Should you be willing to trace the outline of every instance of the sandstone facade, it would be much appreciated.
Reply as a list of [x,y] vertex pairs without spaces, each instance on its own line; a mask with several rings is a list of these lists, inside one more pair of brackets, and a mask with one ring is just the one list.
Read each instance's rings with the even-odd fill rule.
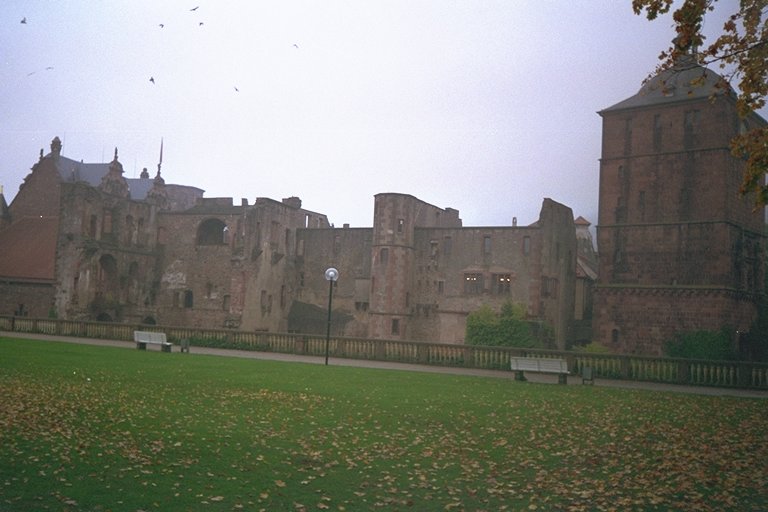
[[[375,199],[373,228],[332,227],[325,215],[304,209],[300,199],[293,197],[280,201],[264,198],[236,203],[230,198],[204,198],[200,188],[166,184],[159,171],[153,179],[145,171],[139,179],[124,179],[117,152],[110,164],[85,164],[62,156],[60,142],[55,138],[48,155],[42,155],[4,215],[0,243],[4,250],[0,260],[1,314],[50,315],[75,319],[324,334],[327,324],[327,306],[330,289],[323,272],[333,265],[342,275],[333,288],[332,333],[353,336],[462,343],[467,315],[486,303],[498,309],[505,301],[525,302],[530,320],[546,325],[553,334],[554,347],[564,348],[573,338],[578,244],[571,208],[545,198],[538,221],[531,226],[463,227],[458,210],[436,207],[405,193],[378,194]],[[23,257],[36,246],[34,258]]]
[[677,332],[729,328],[734,333],[748,331],[757,314],[757,301],[764,293],[764,215],[753,210],[753,199],[740,194],[743,164],[730,154],[730,141],[739,131],[765,122],[757,116],[739,120],[731,92],[722,88],[720,76],[685,59],[678,66],[646,83],[638,94],[601,112],[603,129],[597,238],[600,256],[598,282],[595,299],[595,338],[622,353],[661,354],[663,343]]

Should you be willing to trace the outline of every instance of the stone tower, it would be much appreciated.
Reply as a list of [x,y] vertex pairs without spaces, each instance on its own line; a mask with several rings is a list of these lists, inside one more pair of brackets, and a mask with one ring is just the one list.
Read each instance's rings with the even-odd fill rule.
[[756,115],[744,120],[737,115],[733,93],[719,75],[696,64],[691,56],[684,56],[673,68],[650,79],[637,94],[600,112],[603,124],[597,240],[600,257],[594,308],[595,340],[625,353],[661,354],[664,342],[678,332],[727,328],[734,332],[748,330],[756,315],[756,301],[763,294],[764,212],[754,212],[752,198],[739,195],[744,164],[730,155],[729,142],[740,131],[766,122]]
[[461,221],[456,210],[438,208],[407,194],[391,193],[383,193],[375,196],[374,219],[372,238],[369,336],[375,338],[407,339],[412,307],[411,291],[413,287],[416,259],[414,239],[416,229],[426,227],[461,227]]

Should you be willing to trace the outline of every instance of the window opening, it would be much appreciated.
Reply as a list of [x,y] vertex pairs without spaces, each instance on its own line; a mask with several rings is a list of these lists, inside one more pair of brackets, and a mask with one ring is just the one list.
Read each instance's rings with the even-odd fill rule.
[[483,291],[483,273],[465,273],[464,276],[464,294],[481,294]]

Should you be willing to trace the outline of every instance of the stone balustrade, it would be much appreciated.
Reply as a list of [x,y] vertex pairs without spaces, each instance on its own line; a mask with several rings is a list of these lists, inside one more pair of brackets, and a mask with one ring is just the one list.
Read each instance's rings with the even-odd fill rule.
[[[721,361],[693,360],[629,355],[599,354],[582,352],[476,346],[350,337],[330,337],[329,352],[332,357],[392,361],[405,363],[501,370],[508,369],[510,357],[549,357],[567,360],[571,373],[580,374],[584,367],[591,367],[595,378],[659,382],[679,384],[758,389],[768,389],[768,363],[757,363],[742,361]],[[208,329],[174,326],[154,326],[40,318],[0,316],[0,331],[121,340],[132,340],[134,330],[165,332],[168,340],[178,344],[183,339],[190,340],[192,347],[201,346],[321,356],[325,354],[325,336],[287,333],[249,332],[221,329]]]

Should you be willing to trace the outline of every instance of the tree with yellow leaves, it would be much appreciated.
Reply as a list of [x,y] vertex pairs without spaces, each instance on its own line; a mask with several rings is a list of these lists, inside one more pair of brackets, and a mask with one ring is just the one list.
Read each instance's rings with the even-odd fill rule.
[[[658,72],[672,69],[677,61],[685,55],[694,55],[701,66],[719,66],[724,81],[716,87],[731,89],[732,84],[737,87],[736,98],[737,111],[743,119],[765,106],[768,92],[768,0],[741,0],[737,11],[729,16],[716,40],[706,47],[702,28],[705,17],[715,9],[718,0],[684,0],[680,3],[673,0],[631,0],[635,14],[644,14],[650,21],[674,9],[672,16],[675,24],[676,36],[667,50],[661,52]],[[742,193],[755,193],[755,204],[757,208],[768,205],[768,186],[764,177],[768,172],[768,126],[761,124],[744,131],[732,139],[731,146],[733,155],[746,161],[743,183],[741,189]]]

